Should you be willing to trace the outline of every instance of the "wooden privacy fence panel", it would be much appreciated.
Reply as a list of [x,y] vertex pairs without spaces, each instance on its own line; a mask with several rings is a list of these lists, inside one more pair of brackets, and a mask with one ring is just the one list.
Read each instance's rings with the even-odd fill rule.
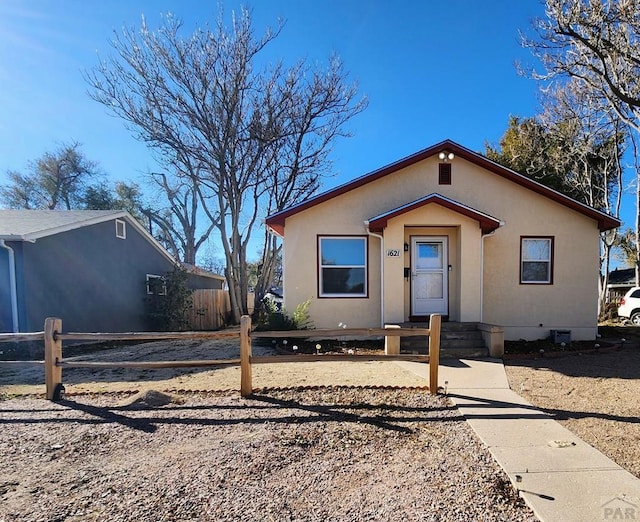
[[216,330],[222,328],[228,324],[228,320],[231,309],[229,294],[227,290],[211,289],[196,289],[192,294],[192,306],[188,313],[189,324],[191,329],[199,331],[208,330]]
[[[188,310],[187,315],[188,322],[190,330],[200,331],[215,330],[223,328],[228,324],[231,311],[229,291],[217,289],[195,289],[191,295],[192,301],[192,307]],[[248,313],[253,315],[255,293],[249,293],[247,297]]]

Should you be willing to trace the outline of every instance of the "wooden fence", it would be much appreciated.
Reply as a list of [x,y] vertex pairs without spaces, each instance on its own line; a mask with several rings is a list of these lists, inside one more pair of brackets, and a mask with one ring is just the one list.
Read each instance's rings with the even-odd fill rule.
[[[428,329],[375,328],[355,329],[327,329],[259,332],[251,331],[251,317],[242,316],[240,331],[197,332],[142,332],[120,333],[63,333],[61,318],[46,318],[44,332],[9,334],[0,334],[0,342],[33,341],[44,341],[45,361],[0,361],[0,366],[15,365],[44,365],[47,400],[55,400],[58,396],[62,381],[62,369],[75,367],[96,368],[134,368],[207,367],[229,365],[241,366],[240,392],[244,398],[252,393],[252,365],[267,363],[327,361],[353,361],[396,360],[429,362],[429,388],[431,394],[437,394],[441,320],[440,315],[435,314],[431,316]],[[196,339],[216,339],[240,337],[240,357],[236,359],[196,360],[189,361],[115,362],[66,361],[63,357],[62,340],[82,341],[125,340]],[[376,355],[305,355],[301,354],[266,356],[252,356],[251,342],[253,338],[313,338],[324,339],[347,337],[384,337],[388,340],[408,336],[429,336],[429,355],[423,356],[394,354]]]
[[191,329],[199,331],[208,330],[217,330],[224,327],[228,324],[229,315],[231,310],[229,294],[228,291],[213,289],[199,289],[193,291],[191,296],[192,300],[192,306],[189,310],[188,314],[188,318]]
[[[191,330],[202,331],[217,330],[223,328],[229,324],[229,320],[231,309],[229,293],[225,290],[215,289],[195,289],[191,295],[192,301],[192,305],[187,314]],[[253,313],[253,304],[254,294],[248,294],[248,303],[249,313]]]

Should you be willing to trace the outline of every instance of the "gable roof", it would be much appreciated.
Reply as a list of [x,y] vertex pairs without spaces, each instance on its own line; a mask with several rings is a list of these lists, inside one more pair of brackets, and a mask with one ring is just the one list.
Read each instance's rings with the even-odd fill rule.
[[267,217],[265,221],[266,225],[278,234],[283,236],[286,218],[381,178],[435,155],[443,151],[452,152],[457,156],[477,165],[491,172],[548,198],[597,221],[600,232],[621,226],[621,221],[603,212],[599,211],[499,164],[450,140],[445,140],[421,151],[320,194]]
[[7,240],[20,241],[34,241],[40,238],[118,218],[122,218],[128,215],[126,211],[110,210],[0,210],[0,238]]
[[497,229],[501,224],[500,220],[456,201],[436,193],[434,193],[391,210],[368,220],[369,228],[372,232],[381,232],[386,227],[388,220],[415,209],[434,203],[478,221],[481,229],[484,234],[489,233]]
[[137,230],[150,244],[172,263],[180,265],[189,272],[198,275],[224,280],[224,277],[194,266],[179,262],[134,218],[128,212],[120,210],[0,210],[0,239],[8,241],[19,241],[34,242],[39,239],[80,228],[118,219],[124,220]]
[[609,286],[613,286],[617,285],[624,286],[635,286],[635,268],[626,268],[624,269],[617,269],[610,272],[609,275],[608,282]]

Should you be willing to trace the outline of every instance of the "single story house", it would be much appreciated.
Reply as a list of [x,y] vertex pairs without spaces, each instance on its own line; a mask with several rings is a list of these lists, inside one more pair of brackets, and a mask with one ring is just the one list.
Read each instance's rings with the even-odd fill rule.
[[636,286],[636,273],[635,268],[626,268],[622,269],[616,269],[610,272],[609,273],[607,288],[607,302],[618,304],[624,295],[632,288]]
[[595,339],[597,331],[599,233],[620,226],[620,221],[500,165],[452,141],[447,140],[269,216],[265,224],[284,241],[284,307],[289,310],[311,298],[310,313],[316,328],[335,328],[340,322],[351,327],[370,327],[426,320],[430,314],[440,313],[445,320],[502,326],[505,340],[548,338],[552,329],[571,330],[572,340]]
[[[74,210],[70,211],[24,210],[0,210],[0,332],[23,332],[42,331],[46,316],[61,317],[65,331],[96,332],[144,331],[148,324],[145,315],[145,301],[149,294],[157,291],[159,279],[180,264],[126,211],[112,211]],[[223,288],[224,277],[187,266],[189,288]]]

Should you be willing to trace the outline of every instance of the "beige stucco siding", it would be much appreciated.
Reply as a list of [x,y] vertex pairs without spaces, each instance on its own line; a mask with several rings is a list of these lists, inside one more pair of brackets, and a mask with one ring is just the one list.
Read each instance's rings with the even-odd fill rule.
[[379,326],[380,308],[380,260],[379,240],[373,237],[368,238],[368,298],[318,298],[318,268],[317,249],[318,235],[351,235],[366,236],[363,219],[352,201],[350,205],[340,204],[331,211],[323,206],[317,206],[287,220],[283,261],[285,267],[284,302],[286,310],[293,311],[297,305],[311,298],[310,312],[316,328],[335,328],[342,322],[352,327]]
[[545,338],[551,329],[571,329],[574,339],[593,339],[596,333],[597,317],[598,232],[595,224],[567,213],[560,215],[552,209],[546,209],[551,214],[556,214],[556,221],[548,224],[544,219],[522,224],[523,235],[542,236],[552,236],[554,240],[553,269],[553,285],[520,284],[519,274],[520,252],[520,235],[508,233],[517,223],[512,222],[485,240],[484,295],[484,322],[505,326],[505,339]]
[[[438,185],[438,159],[432,157],[302,211],[286,219],[285,228],[285,305],[288,310],[312,297],[311,312],[316,327],[335,327],[340,321],[352,326],[378,326],[381,322],[381,289],[384,294],[384,322],[399,322],[409,319],[409,283],[402,274],[409,261],[403,247],[413,235],[446,235],[449,239],[449,314],[452,321],[483,321],[504,326],[506,339],[546,337],[551,329],[571,329],[574,338],[594,338],[596,329],[598,255],[598,231],[596,221],[459,157],[452,161],[452,185]],[[381,257],[381,241],[375,237],[368,237],[368,298],[318,298],[317,236],[325,234],[366,235],[364,220],[383,214],[432,193],[436,193],[502,221],[504,225],[483,240],[478,221],[433,202],[390,219],[384,231],[384,250]],[[553,285],[520,285],[520,236],[554,237]],[[401,257],[386,257],[388,248],[402,251]],[[384,261],[384,286],[380,284],[380,258]],[[481,255],[484,240],[484,261]]]

